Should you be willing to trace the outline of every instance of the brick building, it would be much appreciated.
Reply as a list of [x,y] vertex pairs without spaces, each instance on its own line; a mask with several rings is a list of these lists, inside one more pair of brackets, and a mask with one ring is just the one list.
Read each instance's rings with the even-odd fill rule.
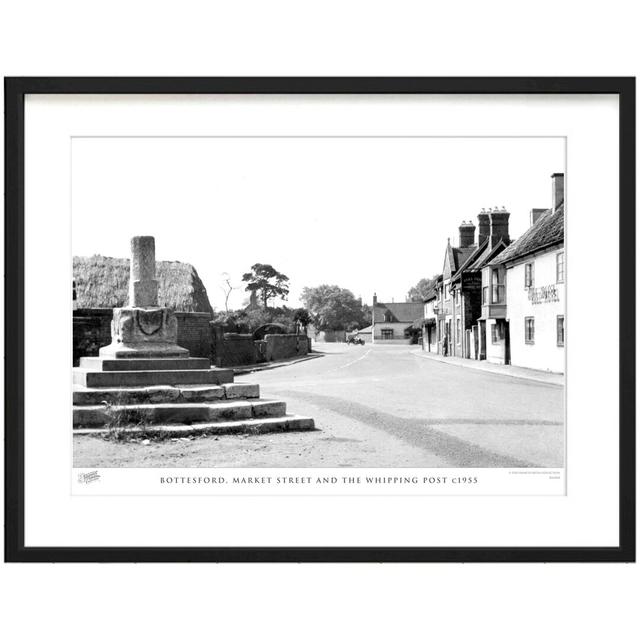
[[482,266],[492,257],[509,243],[508,219],[510,214],[504,209],[500,210],[496,207],[492,212],[483,210],[478,216],[478,239],[474,243],[476,227],[471,221],[462,223],[459,228],[460,238],[458,247],[452,247],[448,239],[445,252],[442,279],[436,286],[437,299],[436,306],[438,353],[469,358],[477,357],[480,342],[476,325],[481,315],[482,301]]
[[372,343],[397,344],[406,344],[417,343],[421,330],[414,327],[415,321],[421,319],[423,315],[423,302],[411,302],[391,303],[379,302],[375,293],[373,299],[371,334]]
[[437,321],[436,310],[437,292],[436,288],[438,284],[442,279],[441,275],[436,278],[435,284],[428,290],[423,299],[423,310],[424,314],[421,325],[422,333],[422,349],[431,352],[436,352],[438,347],[437,338]]

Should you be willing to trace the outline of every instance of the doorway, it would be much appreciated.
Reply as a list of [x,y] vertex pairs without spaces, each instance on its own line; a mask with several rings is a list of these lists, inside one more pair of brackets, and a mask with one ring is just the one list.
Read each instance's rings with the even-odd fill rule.
[[504,357],[504,363],[507,365],[511,363],[510,348],[510,330],[509,321],[505,321],[505,343],[504,350],[505,348]]

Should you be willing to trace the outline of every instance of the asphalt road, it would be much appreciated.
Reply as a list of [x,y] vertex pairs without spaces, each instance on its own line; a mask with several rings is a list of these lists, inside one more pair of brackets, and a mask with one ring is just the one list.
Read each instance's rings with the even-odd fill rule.
[[319,344],[315,348],[325,356],[292,365],[242,376],[237,380],[260,382],[262,396],[287,400],[289,411],[314,417],[318,428],[333,441],[333,447],[324,453],[322,464],[329,466],[415,466],[468,467],[563,467],[564,445],[564,391],[562,387],[459,367],[415,356],[416,347],[372,345]]
[[239,382],[259,382],[262,397],[288,401],[288,412],[314,417],[317,430],[310,432],[211,437],[149,443],[143,447],[139,442],[115,443],[95,437],[74,437],[74,467],[357,467],[361,468],[444,467],[562,467],[564,454],[563,387],[443,363],[415,355],[419,349],[402,346],[349,346],[342,344],[323,344],[313,347],[324,354],[320,357],[236,377]]

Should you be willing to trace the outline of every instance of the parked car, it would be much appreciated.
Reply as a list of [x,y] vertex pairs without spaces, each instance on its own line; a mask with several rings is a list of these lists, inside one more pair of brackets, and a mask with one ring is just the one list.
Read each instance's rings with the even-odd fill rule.
[[361,338],[356,335],[351,335],[347,337],[347,343],[351,345],[364,345],[365,341]]

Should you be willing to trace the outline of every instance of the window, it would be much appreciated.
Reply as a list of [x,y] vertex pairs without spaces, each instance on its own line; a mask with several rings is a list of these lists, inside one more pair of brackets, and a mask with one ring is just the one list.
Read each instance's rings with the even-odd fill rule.
[[492,282],[491,287],[491,300],[492,304],[496,304],[503,303],[505,298],[504,293],[504,285],[501,281],[501,273],[499,269],[493,269],[491,273]]
[[527,288],[533,287],[534,283],[534,267],[533,263],[525,263],[525,282],[524,286]]
[[525,344],[534,344],[535,338],[535,334],[534,317],[525,317]]
[[394,335],[394,330],[392,329],[382,329],[381,332],[381,339],[384,340],[388,340],[393,339]]
[[565,340],[564,314],[557,316],[557,346],[564,346]]
[[482,292],[482,304],[484,305],[488,304],[488,292],[489,288],[488,286],[484,286]]
[[564,251],[563,251],[556,254],[556,283],[564,283]]
[[461,343],[461,319],[459,318],[457,319],[456,320],[456,337],[457,343]]
[[503,327],[502,323],[495,323],[491,325],[491,332],[492,344],[496,344],[500,342],[504,338]]
[[393,321],[393,317],[391,313],[392,312],[387,311],[384,315],[384,321],[387,322],[391,322]]

